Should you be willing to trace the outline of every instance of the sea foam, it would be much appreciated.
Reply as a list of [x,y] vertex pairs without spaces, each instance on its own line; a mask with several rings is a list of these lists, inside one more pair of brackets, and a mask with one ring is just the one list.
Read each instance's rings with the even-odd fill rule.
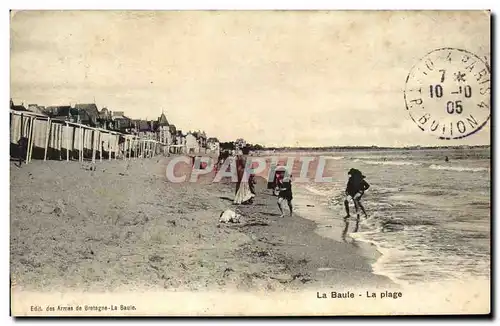
[[474,168],[470,167],[456,166],[451,166],[437,165],[433,164],[429,166],[430,169],[439,170],[444,170],[462,172],[483,172],[488,171],[488,169],[483,167]]

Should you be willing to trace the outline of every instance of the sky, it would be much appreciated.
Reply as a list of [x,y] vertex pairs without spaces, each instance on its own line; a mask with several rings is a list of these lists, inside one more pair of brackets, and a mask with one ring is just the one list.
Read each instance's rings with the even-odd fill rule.
[[465,49],[490,62],[490,17],[488,12],[350,11],[65,11],[23,11],[11,14],[11,97],[16,104],[63,105],[95,102],[99,108],[106,107],[113,111],[124,111],[127,116],[137,119],[157,119],[163,110],[169,121],[184,131],[204,130],[208,136],[230,141],[240,138],[268,146],[381,146],[490,145],[490,123],[477,133],[460,140],[439,140],[434,135],[420,130],[411,119],[406,109],[403,94],[406,78],[412,67],[429,52],[437,48],[450,47]]

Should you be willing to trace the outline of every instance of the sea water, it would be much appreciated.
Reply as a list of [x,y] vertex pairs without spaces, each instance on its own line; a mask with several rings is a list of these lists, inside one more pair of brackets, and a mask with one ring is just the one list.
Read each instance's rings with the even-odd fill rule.
[[[321,154],[328,160],[322,176],[332,176],[331,182],[294,183],[294,201],[297,213],[318,223],[318,233],[338,241],[365,242],[375,245],[381,255],[373,264],[374,273],[384,275],[401,284],[414,284],[424,282],[490,278],[490,153],[489,149],[381,151],[326,153]],[[362,202],[368,214],[368,219],[363,218],[357,223],[352,202],[350,204],[351,218],[344,222],[345,211],[343,204],[347,173],[350,168],[356,168],[362,171],[371,187],[363,197]],[[294,164],[294,177],[298,176],[301,167]],[[447,155],[450,161],[445,161]]]

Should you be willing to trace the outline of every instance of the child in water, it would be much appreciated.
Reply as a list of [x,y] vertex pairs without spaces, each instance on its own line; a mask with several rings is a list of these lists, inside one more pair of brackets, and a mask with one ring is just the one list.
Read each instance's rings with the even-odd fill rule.
[[366,218],[367,216],[366,212],[361,203],[361,198],[364,193],[370,186],[366,181],[364,175],[359,170],[355,169],[350,169],[348,173],[349,177],[345,193],[346,193],[346,197],[344,201],[344,205],[347,213],[346,218],[350,217],[349,208],[349,197],[353,200],[357,216],[359,219],[359,213],[358,208],[362,208],[361,209]]

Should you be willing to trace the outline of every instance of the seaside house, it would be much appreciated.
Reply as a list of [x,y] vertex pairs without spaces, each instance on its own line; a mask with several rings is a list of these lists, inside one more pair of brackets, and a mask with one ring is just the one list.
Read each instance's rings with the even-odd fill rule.
[[132,133],[138,135],[141,131],[144,133],[148,131],[149,130],[149,126],[146,120],[145,120],[136,119],[132,120]]
[[[60,107],[67,107],[65,106],[47,106],[44,111],[48,116],[52,117],[56,115],[57,115],[58,111]],[[70,106],[66,106],[70,108],[72,107]]]
[[28,111],[36,113],[41,115],[48,116],[45,111],[45,107],[43,106],[39,106],[36,104],[28,104],[28,108],[27,109]]
[[170,133],[172,138],[177,134],[177,130],[175,125],[173,124],[172,123],[169,127],[169,133]]
[[200,149],[200,145],[197,136],[196,138],[196,134],[190,131],[191,132],[188,132],[185,138],[185,142],[187,154],[192,153],[199,153]]
[[54,119],[76,123],[80,123],[86,125],[91,125],[91,119],[89,115],[88,115],[86,111],[81,111],[77,109],[70,106],[48,106],[45,111],[50,117]]
[[11,99],[10,104],[10,109],[16,111],[23,111],[27,112],[28,111],[24,105],[24,104],[19,105],[15,105]]
[[218,139],[214,137],[211,137],[207,139],[207,149],[212,153],[217,153],[217,155],[220,151],[220,143]]
[[105,129],[114,130],[114,123],[112,119],[112,112],[105,107],[99,112],[98,123],[99,128]]
[[188,136],[181,131],[180,134],[180,138],[181,140],[180,145],[182,145],[181,149],[181,153],[187,153],[186,146],[186,136]]
[[[168,128],[168,132],[170,139],[171,137],[171,143],[168,145],[179,145],[176,138],[177,132],[176,126],[174,124],[170,124]],[[173,152],[175,153],[179,152],[177,150]]]
[[176,130],[176,131],[173,135],[173,144],[177,146],[172,149],[172,153],[184,153],[185,149],[186,142],[186,138],[184,134],[183,136],[182,130]]
[[199,135],[200,149],[205,150],[207,147],[207,137],[205,131],[201,131],[203,132],[199,132],[198,137]]
[[198,151],[196,151],[200,153],[204,153],[206,152],[207,144],[207,138],[205,132],[202,132],[199,131],[191,133],[195,136],[195,137],[198,143]]
[[154,121],[142,120],[143,119],[139,120],[134,120],[133,123],[134,128],[132,132],[141,138],[146,139],[156,140],[156,134],[155,129],[156,127]]
[[89,123],[85,123],[92,127],[98,127],[99,111],[96,105],[97,104],[92,103],[90,104],[76,104],[75,107],[79,112],[80,115],[83,115],[83,113],[87,114],[89,118]]
[[148,122],[148,123],[150,127],[151,134],[150,135],[150,139],[156,140],[157,142],[158,138],[158,122],[153,120],[149,121]]
[[170,126],[168,121],[163,111],[161,115],[158,119],[157,124],[157,140],[163,144],[171,145],[173,143],[173,139],[172,135],[170,131]]
[[179,145],[183,145],[183,140],[185,140],[185,136],[184,138],[183,135],[182,130],[177,130],[176,134],[175,135],[175,144]]
[[132,127],[132,120],[129,118],[125,116],[123,111],[113,111],[111,114],[111,120],[113,121],[114,125],[114,129],[119,131],[122,132],[130,132],[130,131]]
[[186,153],[187,152],[186,149],[186,136],[188,136],[181,131],[180,132],[180,145],[182,145],[181,150],[182,153]]
[[105,106],[104,109],[103,107],[99,113],[99,119],[103,120],[110,119],[111,117],[111,111],[109,111]]

